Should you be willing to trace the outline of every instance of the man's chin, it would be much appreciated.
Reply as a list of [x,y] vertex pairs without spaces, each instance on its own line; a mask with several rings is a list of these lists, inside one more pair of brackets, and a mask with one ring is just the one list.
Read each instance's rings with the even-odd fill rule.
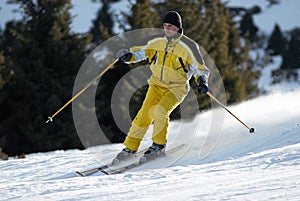
[[176,34],[174,33],[166,33],[164,34],[168,37],[172,37]]

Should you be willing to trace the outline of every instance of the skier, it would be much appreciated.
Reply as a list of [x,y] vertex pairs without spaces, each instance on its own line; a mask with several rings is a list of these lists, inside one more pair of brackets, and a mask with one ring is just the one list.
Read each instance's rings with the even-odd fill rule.
[[141,108],[133,121],[130,129],[124,142],[125,148],[114,158],[113,163],[132,158],[138,149],[143,138],[147,130],[153,121],[153,128],[152,139],[153,143],[144,154],[144,158],[148,159],[156,157],[159,155],[164,154],[167,141],[167,134],[170,114],[185,98],[189,90],[189,80],[194,76],[200,93],[206,94],[208,90],[208,84],[209,70],[205,65],[199,50],[198,44],[183,34],[182,22],[181,17],[177,11],[169,11],[164,16],[162,21],[164,30],[164,36],[156,37],[148,41],[146,45],[133,47],[125,54],[119,57],[119,62],[132,63],[147,59],[149,61],[152,74],[148,81],[149,87]]

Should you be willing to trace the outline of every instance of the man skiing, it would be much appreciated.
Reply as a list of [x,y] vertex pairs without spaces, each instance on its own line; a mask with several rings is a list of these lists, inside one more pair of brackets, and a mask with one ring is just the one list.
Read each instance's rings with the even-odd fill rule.
[[184,100],[189,90],[189,81],[194,75],[198,88],[199,92],[205,94],[208,90],[208,84],[209,70],[205,65],[199,50],[197,43],[183,34],[182,23],[181,17],[177,11],[169,11],[164,16],[162,21],[165,34],[160,37],[156,37],[148,41],[146,45],[142,46],[130,47],[130,51],[119,58],[119,61],[126,63],[132,63],[147,59],[149,61],[152,74],[148,81],[149,87],[145,99],[141,108],[133,121],[130,129],[124,143],[125,147],[116,157],[113,162],[118,162],[132,158],[138,149],[143,138],[147,130],[153,121],[153,128],[152,139],[153,143],[144,154],[144,158],[149,159],[164,153],[167,141],[167,136],[169,121],[169,116],[174,109]]

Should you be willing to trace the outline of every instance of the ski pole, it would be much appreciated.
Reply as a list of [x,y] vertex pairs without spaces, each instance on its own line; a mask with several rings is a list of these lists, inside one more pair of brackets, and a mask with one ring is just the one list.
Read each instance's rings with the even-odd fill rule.
[[97,80],[111,68],[118,60],[117,58],[116,60],[106,67],[98,76],[88,83],[88,84],[66,103],[51,116],[49,116],[47,122],[46,120],[46,124],[53,121],[53,118],[59,113],[67,106],[83,93],[83,92],[89,88],[92,84],[93,83]]
[[228,109],[227,109],[225,105],[223,104],[209,92],[207,92],[207,95],[214,100],[221,106],[230,114],[242,124],[248,129],[250,133],[254,133],[255,129],[250,127],[247,125],[242,121]]

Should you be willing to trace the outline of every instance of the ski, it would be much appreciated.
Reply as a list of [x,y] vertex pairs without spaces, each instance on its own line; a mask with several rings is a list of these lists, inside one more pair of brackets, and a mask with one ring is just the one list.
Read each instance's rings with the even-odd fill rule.
[[[94,168],[83,171],[75,171],[75,173],[79,175],[85,177],[83,176],[88,176],[104,169],[109,168],[115,165],[114,163],[113,165],[111,161],[110,163],[108,163],[99,167]],[[135,154],[136,156],[137,157],[142,154],[148,149],[146,148],[140,151]]]
[[108,168],[112,165],[112,163],[108,163],[108,164],[98,167],[83,171],[76,171],[75,173],[81,176],[87,176],[95,173],[103,169]]
[[174,147],[166,151],[166,153],[162,155],[155,158],[149,159],[151,160],[141,161],[141,159],[143,156],[139,158],[139,160],[130,164],[126,165],[116,169],[110,170],[105,170],[106,168],[101,169],[100,171],[105,174],[108,175],[116,174],[125,172],[126,171],[134,168],[138,166],[146,163],[150,161],[152,161],[156,159],[164,157],[167,153],[168,154],[172,153],[178,150],[182,147],[184,146],[184,144],[180,144],[180,145]]

